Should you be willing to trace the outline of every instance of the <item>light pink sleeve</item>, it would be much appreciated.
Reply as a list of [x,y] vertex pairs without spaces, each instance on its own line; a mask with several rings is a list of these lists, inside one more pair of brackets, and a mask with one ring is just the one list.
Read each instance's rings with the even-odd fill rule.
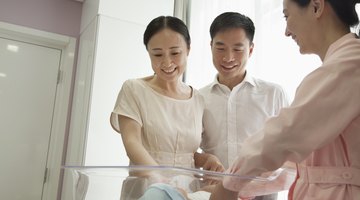
[[[309,156],[310,153],[334,140],[349,124],[360,113],[360,105],[359,101],[360,97],[359,87],[360,83],[359,74],[359,69],[356,63],[338,63],[335,58],[334,62],[329,62],[313,72],[306,77],[298,88],[293,103],[288,107],[282,109],[277,117],[271,118],[267,121],[263,129],[245,142],[237,159],[232,166],[227,171],[241,176],[258,175],[264,172],[275,170],[282,166],[285,161],[300,162]],[[225,178],[223,182],[224,187],[230,190],[239,191],[245,185],[235,177],[231,178]]]
[[110,123],[113,129],[120,133],[119,115],[125,116],[135,120],[136,121],[141,125],[142,125],[141,116],[138,98],[136,94],[137,90],[136,85],[136,80],[128,80],[124,82],[122,87],[118,95],[116,103],[112,112],[110,116]]

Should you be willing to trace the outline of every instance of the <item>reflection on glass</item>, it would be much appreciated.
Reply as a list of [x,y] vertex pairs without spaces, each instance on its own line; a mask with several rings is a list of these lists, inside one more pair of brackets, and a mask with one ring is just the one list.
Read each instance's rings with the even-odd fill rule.
[[296,171],[291,168],[281,168],[275,171],[264,174],[260,177],[250,176],[236,176],[238,175],[203,170],[191,168],[171,167],[165,166],[64,166],[65,172],[70,174],[72,178],[72,192],[73,200],[93,200],[98,199],[131,200],[138,199],[147,195],[147,191],[153,186],[162,187],[166,187],[169,191],[180,193],[185,199],[196,200],[208,200],[212,191],[216,184],[226,177],[235,179],[243,186],[239,192],[240,196],[259,196],[285,190],[289,188],[295,177]]
[[19,48],[17,45],[13,45],[9,44],[7,46],[7,50],[8,50],[12,52],[18,52]]

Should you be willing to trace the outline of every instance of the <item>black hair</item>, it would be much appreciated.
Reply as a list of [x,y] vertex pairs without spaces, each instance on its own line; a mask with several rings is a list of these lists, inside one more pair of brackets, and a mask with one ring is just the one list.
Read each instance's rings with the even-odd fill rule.
[[[354,27],[359,24],[359,18],[356,11],[355,6],[358,3],[360,3],[360,0],[324,0],[329,3],[341,21],[350,27]],[[309,4],[311,0],[291,0],[296,3],[301,7],[305,7]],[[360,34],[360,30],[359,29],[358,35]]]
[[146,48],[151,37],[160,31],[166,28],[168,28],[182,35],[183,36],[188,48],[190,48],[191,39],[190,36],[188,29],[184,22],[178,18],[171,16],[159,16],[151,21],[147,26],[143,36],[143,42]]
[[255,32],[255,27],[253,21],[248,17],[242,14],[235,12],[224,12],[216,17],[212,23],[210,27],[210,31],[211,41],[215,37],[218,32],[220,32],[224,31],[228,29],[237,28],[241,28],[245,30],[246,35],[250,42],[252,44]]

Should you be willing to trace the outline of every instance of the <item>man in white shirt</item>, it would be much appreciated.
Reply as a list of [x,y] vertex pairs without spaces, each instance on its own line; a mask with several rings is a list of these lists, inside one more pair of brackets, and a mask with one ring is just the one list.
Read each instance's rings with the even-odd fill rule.
[[[214,81],[200,90],[205,100],[205,108],[203,120],[204,128],[201,146],[203,153],[195,153],[195,161],[196,167],[201,167],[206,170],[222,171],[231,165],[240,151],[243,141],[256,132],[262,127],[267,118],[278,114],[279,110],[283,107],[288,105],[287,99],[284,91],[279,85],[254,78],[246,70],[246,65],[248,60],[252,54],[254,46],[253,39],[255,31],[254,25],[251,19],[239,13],[233,12],[225,12],[216,17],[210,27],[211,45],[213,63],[218,72]],[[267,195],[267,196],[257,197],[254,199],[277,199],[277,194]]]

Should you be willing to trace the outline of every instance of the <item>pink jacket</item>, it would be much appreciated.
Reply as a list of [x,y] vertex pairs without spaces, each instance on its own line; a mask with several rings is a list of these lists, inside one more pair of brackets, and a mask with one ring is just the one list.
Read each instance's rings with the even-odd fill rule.
[[[265,123],[265,128],[253,137],[246,141],[238,158],[229,170],[230,173],[241,175],[258,175],[264,172],[275,170],[283,165],[284,161],[291,161],[297,163],[297,177],[289,192],[289,199],[298,200],[302,199],[311,200],[329,199],[334,200],[342,200],[360,198],[360,39],[355,38],[355,34],[349,33],[332,44],[329,48],[322,65],[307,76],[298,87],[293,103],[288,107],[281,110],[278,116],[270,119]],[[223,185],[228,189],[241,192],[244,185],[237,178],[224,178]]]

